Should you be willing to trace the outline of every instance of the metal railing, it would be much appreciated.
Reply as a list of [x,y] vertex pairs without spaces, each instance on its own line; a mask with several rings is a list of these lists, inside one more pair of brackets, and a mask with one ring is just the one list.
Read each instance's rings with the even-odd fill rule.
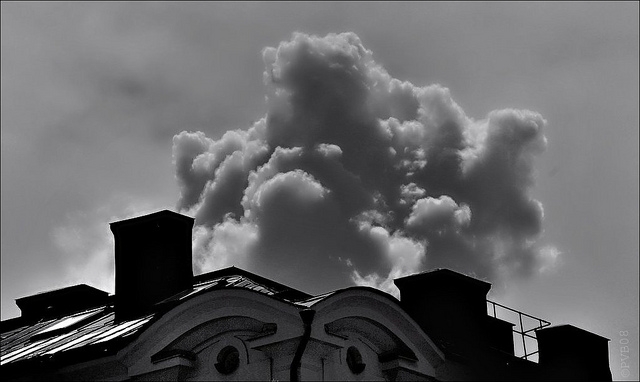
[[[501,319],[513,323],[514,320],[505,319],[503,314],[500,315],[503,317],[498,317],[498,312],[506,311],[515,318],[514,313],[517,314],[517,322],[513,329],[514,341],[514,347],[516,347],[516,340],[519,336],[522,343],[522,352],[520,356],[514,348],[515,355],[530,361],[538,361],[530,358],[538,353],[537,340],[535,330],[537,330],[551,325],[551,322],[524,313],[492,301],[488,300],[487,313],[495,318]],[[530,352],[527,351],[527,338],[534,341],[529,344],[536,348],[534,350],[530,348]],[[497,311],[496,307],[500,307]]]

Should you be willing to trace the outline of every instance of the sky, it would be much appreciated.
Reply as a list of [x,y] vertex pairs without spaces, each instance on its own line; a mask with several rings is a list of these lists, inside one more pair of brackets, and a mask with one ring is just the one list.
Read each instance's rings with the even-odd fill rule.
[[357,284],[376,287],[398,296],[392,278],[445,266],[493,283],[490,299],[557,324],[568,323],[609,338],[610,365],[614,379],[638,379],[638,141],[639,27],[637,2],[537,3],[292,3],[199,3],[145,2],[59,3],[3,2],[1,6],[1,260],[2,320],[20,315],[14,299],[82,282],[113,293],[113,239],[108,223],[168,208],[195,218],[193,252],[195,274],[235,265],[313,294]]

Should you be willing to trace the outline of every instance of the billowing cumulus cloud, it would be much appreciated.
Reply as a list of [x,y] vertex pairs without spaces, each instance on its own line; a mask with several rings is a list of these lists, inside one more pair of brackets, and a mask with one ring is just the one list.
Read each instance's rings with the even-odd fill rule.
[[536,243],[542,230],[543,206],[532,197],[535,157],[545,150],[544,118],[537,113],[525,110],[495,110],[479,121],[468,117],[452,97],[449,90],[439,85],[419,86],[391,77],[354,33],[330,34],[324,37],[295,33],[290,40],[262,50],[268,113],[248,128],[229,131],[216,141],[199,132],[182,132],[173,138],[173,157],[181,193],[177,207],[196,216],[194,242],[195,266],[201,272],[234,264],[314,293],[358,283],[397,293],[391,279],[435,267],[447,267],[490,280],[512,276],[525,277],[554,266],[558,251]]
[[449,196],[442,196],[437,199],[430,197],[418,200],[413,206],[412,211],[406,222],[406,228],[422,234],[434,234],[441,235],[445,233],[449,230],[458,230],[460,227],[468,224],[471,219],[469,206],[464,205],[460,208]]

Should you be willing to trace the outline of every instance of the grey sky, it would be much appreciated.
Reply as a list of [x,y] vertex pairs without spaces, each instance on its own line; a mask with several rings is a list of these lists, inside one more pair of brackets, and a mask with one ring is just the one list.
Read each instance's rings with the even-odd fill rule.
[[267,112],[261,49],[289,40],[294,31],[320,35],[353,31],[392,77],[421,86],[437,83],[447,87],[467,116],[479,120],[495,109],[513,108],[535,110],[546,119],[547,148],[535,161],[536,182],[531,194],[545,206],[541,243],[561,251],[557,266],[539,276],[495,287],[503,291],[492,298],[556,323],[571,323],[610,338],[611,367],[614,378],[621,378],[619,331],[633,332],[632,377],[638,378],[638,3],[621,3],[62,3],[3,3],[2,7],[1,222],[2,288],[2,319],[19,315],[13,299],[82,281],[112,291],[112,241],[107,222],[177,205],[179,192],[172,160],[172,137],[184,130],[204,132],[208,138],[218,139],[229,129],[247,129]]

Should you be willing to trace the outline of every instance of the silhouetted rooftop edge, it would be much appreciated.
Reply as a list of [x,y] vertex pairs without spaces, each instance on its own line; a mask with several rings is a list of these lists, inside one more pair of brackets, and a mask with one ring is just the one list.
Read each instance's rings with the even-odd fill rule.
[[109,223],[110,227],[118,227],[136,223],[143,223],[143,222],[155,220],[159,218],[170,218],[183,221],[187,223],[192,223],[196,220],[194,218],[184,215],[175,212],[170,210],[162,210],[157,212],[124,220]]

